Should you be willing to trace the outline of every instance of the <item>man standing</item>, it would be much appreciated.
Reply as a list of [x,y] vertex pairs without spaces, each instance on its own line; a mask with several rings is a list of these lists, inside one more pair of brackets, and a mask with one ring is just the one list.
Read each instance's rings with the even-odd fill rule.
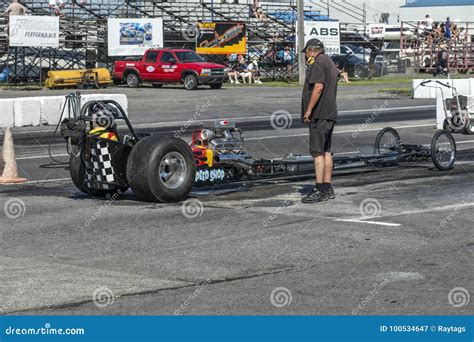
[[316,184],[313,190],[306,196],[302,200],[303,203],[316,203],[336,198],[331,184],[333,168],[333,162],[331,150],[331,142],[333,130],[337,119],[337,109],[336,98],[337,92],[338,70],[332,60],[324,54],[324,46],[322,42],[317,39],[310,39],[302,51],[306,56],[309,66],[309,68],[306,75],[302,98],[302,121],[309,125],[309,132],[310,152],[314,160],[316,175]]

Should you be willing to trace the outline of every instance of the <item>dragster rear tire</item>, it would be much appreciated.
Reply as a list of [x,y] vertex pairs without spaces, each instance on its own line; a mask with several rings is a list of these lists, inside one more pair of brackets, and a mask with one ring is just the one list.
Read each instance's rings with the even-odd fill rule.
[[[111,190],[103,190],[95,189],[88,187],[85,182],[86,176],[84,164],[81,155],[77,156],[71,153],[69,163],[69,169],[71,178],[73,182],[77,189],[86,194],[90,195],[94,197],[105,197],[110,194],[115,192]],[[121,192],[124,192],[128,189],[120,189]]]
[[196,171],[195,166],[194,157],[190,148],[182,139],[161,137],[157,136],[148,136],[137,143],[133,148],[128,158],[127,165],[127,172],[128,182],[133,193],[141,200],[153,202],[178,202],[186,199],[194,183]]
[[[456,159],[456,155],[457,151],[456,144],[455,140],[453,136],[449,131],[443,130],[438,130],[433,137],[431,143],[431,157],[434,164],[438,170],[443,171],[447,171],[453,169]],[[444,137],[449,141],[449,151],[448,161],[444,164],[440,159],[440,155],[438,149],[438,141]]]

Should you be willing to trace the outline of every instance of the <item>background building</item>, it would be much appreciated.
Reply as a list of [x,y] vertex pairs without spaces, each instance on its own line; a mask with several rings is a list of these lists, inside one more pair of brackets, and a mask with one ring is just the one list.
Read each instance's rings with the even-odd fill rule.
[[401,20],[405,21],[420,20],[424,18],[427,13],[436,21],[444,21],[448,15],[452,20],[456,20],[462,22],[474,22],[474,0],[407,0],[405,5],[400,8],[400,16]]

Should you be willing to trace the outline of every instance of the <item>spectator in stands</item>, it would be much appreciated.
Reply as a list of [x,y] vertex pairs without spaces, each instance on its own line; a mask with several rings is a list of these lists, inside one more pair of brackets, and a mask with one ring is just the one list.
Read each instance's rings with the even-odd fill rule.
[[238,77],[240,76],[239,69],[239,64],[235,63],[237,62],[232,62],[229,66],[228,74],[229,80],[231,84],[240,84]]
[[445,30],[445,25],[444,23],[440,23],[434,32],[434,43],[437,44],[444,40]]
[[266,16],[260,3],[259,0],[255,0],[253,1],[253,5],[252,7],[253,13],[256,19],[263,21],[266,20]]
[[421,45],[423,40],[425,39],[427,33],[426,28],[426,23],[423,21],[419,21],[417,24],[416,36],[417,38],[415,44],[415,48]]
[[261,74],[260,71],[257,59],[254,59],[248,66],[248,68],[247,68],[252,74],[253,79],[255,84],[262,84],[261,80],[260,79]]
[[433,19],[427,14],[425,17],[425,29],[431,32],[432,30],[433,32]]
[[467,41],[467,32],[464,27],[462,27],[455,33],[456,37],[454,37],[454,31],[453,34],[453,38],[455,38],[457,43],[461,44]]
[[49,6],[52,12],[53,11],[57,16],[61,15],[61,11],[64,7],[64,5],[65,5],[63,0],[49,0]]
[[458,26],[456,22],[452,22],[451,33],[451,37],[452,41],[454,44],[458,43],[459,31],[459,30]]
[[446,19],[445,26],[444,24],[445,28],[444,37],[447,39],[451,39],[452,34],[452,24],[450,20],[450,17],[447,17]]
[[437,58],[436,69],[434,73],[434,77],[440,74],[448,75],[448,68],[447,70],[448,65],[449,53],[446,48],[446,44],[440,45],[440,49],[437,55]]
[[283,53],[283,61],[288,70],[289,69],[290,69],[293,63],[292,52],[289,46],[286,46]]
[[12,0],[12,2],[3,13],[4,15],[8,14],[9,15],[24,15],[29,11],[24,6],[20,4],[19,0]]
[[252,72],[249,68],[249,65],[241,64],[239,74],[241,77],[244,85],[246,82],[247,77],[248,79],[248,83],[251,84],[252,82]]

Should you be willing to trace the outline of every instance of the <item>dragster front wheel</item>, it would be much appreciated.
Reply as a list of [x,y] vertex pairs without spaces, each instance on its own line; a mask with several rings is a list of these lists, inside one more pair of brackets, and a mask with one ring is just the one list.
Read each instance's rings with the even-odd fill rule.
[[435,166],[441,171],[445,171],[453,169],[456,159],[456,154],[457,150],[455,141],[451,133],[445,130],[438,130],[433,137],[431,143],[431,154],[432,160]]
[[401,148],[401,140],[399,135],[397,131],[390,127],[386,127],[377,134],[374,146],[374,154],[382,154],[390,152],[397,151]]
[[175,138],[167,138],[155,136],[149,136],[139,141],[133,148],[129,156],[127,163],[127,176],[130,187],[134,194],[142,200],[156,202],[177,202],[186,199],[194,183],[196,171],[195,166],[194,157],[190,148],[183,140]]

